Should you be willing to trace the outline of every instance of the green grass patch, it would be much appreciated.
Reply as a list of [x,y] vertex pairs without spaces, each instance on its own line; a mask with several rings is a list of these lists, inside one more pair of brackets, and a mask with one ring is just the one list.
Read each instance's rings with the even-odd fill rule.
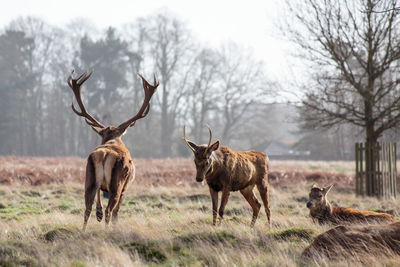
[[40,266],[35,258],[35,254],[32,250],[32,248],[25,244],[20,242],[10,241],[9,242],[0,244],[0,266],[7,266],[5,267],[12,266]]
[[164,205],[159,201],[157,201],[152,203],[149,205],[153,208],[157,208],[162,209]]
[[71,205],[67,203],[61,203],[61,204],[57,206],[57,210],[58,209],[62,211],[65,211],[71,208]]
[[163,263],[167,266],[205,266],[204,262],[195,255],[194,254],[191,250],[185,247],[179,246],[178,247],[175,243],[172,248],[173,253],[173,257],[172,257],[167,261],[169,262]]
[[62,189],[58,189],[58,190],[52,192],[51,194],[56,195],[66,194],[67,192],[67,190],[63,188]]
[[32,267],[39,266],[36,260],[33,259],[28,257],[26,258],[17,258],[19,257],[10,259],[4,258],[0,259],[0,266],[5,267],[10,267],[23,266]]
[[31,190],[29,191],[24,191],[20,193],[22,194],[29,197],[40,197],[41,195],[40,193],[36,191]]
[[128,200],[127,203],[129,205],[137,205],[138,203],[136,201],[132,200]]
[[82,260],[74,260],[67,266],[72,267],[83,267],[87,266],[86,262]]
[[170,196],[165,194],[162,194],[161,197],[161,199],[168,202],[172,202],[173,201],[173,197]]
[[0,209],[0,219],[7,221],[13,220],[17,220],[18,221],[22,220],[24,216],[38,214],[40,214],[40,211],[36,208],[25,206],[17,206],[15,207],[7,207]]
[[266,234],[269,236],[275,239],[288,241],[307,240],[311,240],[316,234],[314,230],[310,228],[306,228],[294,227],[293,228],[289,228],[277,230],[274,230]]
[[133,200],[138,200],[144,202],[154,202],[158,200],[158,196],[152,195],[140,195],[135,197],[134,196]]
[[76,215],[83,214],[83,209],[77,208],[78,209],[74,209],[70,211],[70,213]]
[[121,248],[128,251],[132,257],[133,256],[137,253],[141,258],[142,258],[149,262],[152,262],[161,263],[165,262],[167,258],[165,254],[160,250],[152,244],[148,243],[140,242],[136,241],[132,241],[121,246]]
[[179,196],[178,199],[179,202],[186,202],[190,201],[193,202],[197,202],[210,201],[210,196],[205,194],[193,194],[195,195],[183,196]]
[[240,241],[234,234],[224,230],[213,232],[189,233],[184,235],[182,235],[178,236],[177,238],[183,243],[188,245],[192,245],[197,242],[207,242],[213,244],[211,245],[216,245],[219,243],[228,243],[235,246],[239,244],[241,242]]
[[241,215],[245,213],[246,211],[246,209],[240,208],[229,208],[225,211],[225,215],[229,216],[236,215]]

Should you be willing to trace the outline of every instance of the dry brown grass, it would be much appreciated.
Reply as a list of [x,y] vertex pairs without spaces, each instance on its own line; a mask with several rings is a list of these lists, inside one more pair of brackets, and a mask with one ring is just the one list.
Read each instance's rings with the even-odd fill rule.
[[[22,184],[36,185],[56,183],[80,182],[84,181],[86,159],[74,157],[64,158],[49,158],[19,157],[9,156],[7,157],[0,157],[0,184],[13,184],[17,183]],[[271,161],[270,180],[271,184],[281,184],[297,182],[317,182],[322,184],[329,183],[334,183],[345,186],[352,185],[354,181],[354,163],[350,162],[287,161]],[[182,158],[169,158],[167,159],[135,159],[136,170],[136,184],[158,186],[179,186],[185,184],[189,184],[192,186],[197,186],[194,180],[195,170],[192,159]]]
[[337,226],[322,234],[316,237],[312,244],[303,251],[302,257],[307,258],[313,258],[317,259],[322,257],[326,257],[330,259],[353,258],[362,263],[367,264],[377,258],[399,258],[400,254],[400,222],[395,222],[397,223],[374,225],[343,225]]
[[[220,227],[212,227],[211,203],[207,186],[194,183],[194,167],[190,159],[137,160],[137,179],[130,187],[121,209],[119,225],[108,230],[104,230],[104,222],[98,224],[93,211],[86,233],[80,231],[83,221],[83,176],[85,160],[77,158],[30,158],[0,157],[0,177],[7,181],[0,186],[0,266],[24,265],[29,266],[131,266],[154,265],[179,266],[223,265],[252,266],[331,266],[363,265],[362,261],[345,258],[332,261],[322,257],[316,261],[304,261],[300,256],[303,249],[309,245],[314,237],[328,230],[329,226],[313,225],[305,205],[309,188],[314,181],[304,173],[325,173],[324,180],[318,181],[322,186],[324,182],[337,182],[333,180],[340,175],[351,178],[350,163],[298,163],[272,162],[272,171],[280,173],[279,179],[272,180],[271,193],[272,229],[266,227],[266,216],[262,210],[254,229],[250,229],[251,209],[239,192],[232,193],[226,209],[226,218]],[[393,211],[397,217],[400,210],[400,202],[393,200],[380,201],[372,198],[355,198],[350,181],[341,182],[329,198],[334,204],[368,210],[380,209]],[[395,265],[400,258],[395,256],[387,258],[374,258],[368,263],[372,265]],[[40,177],[51,177],[47,181]]]

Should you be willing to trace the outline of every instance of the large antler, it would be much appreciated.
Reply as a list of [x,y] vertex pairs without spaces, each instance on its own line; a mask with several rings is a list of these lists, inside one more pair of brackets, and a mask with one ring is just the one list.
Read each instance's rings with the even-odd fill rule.
[[134,126],[137,120],[138,120],[145,117],[148,113],[150,109],[150,101],[152,96],[155,92],[159,84],[160,83],[156,80],[156,76],[154,74],[154,85],[149,84],[144,78],[142,75],[138,74],[141,79],[142,79],[143,87],[145,93],[145,97],[144,98],[143,103],[139,111],[135,116],[123,123],[118,126],[118,127],[121,131],[125,131],[126,128]]
[[88,113],[87,112],[81,98],[81,87],[84,82],[90,77],[93,72],[89,73],[85,72],[78,77],[74,79],[72,76],[74,74],[74,70],[73,70],[67,80],[68,84],[71,88],[72,89],[75,96],[75,98],[79,106],[81,111],[79,112],[74,106],[73,101],[72,104],[72,108],[73,110],[77,115],[85,118],[86,123],[93,127],[97,127],[104,128],[104,126]]

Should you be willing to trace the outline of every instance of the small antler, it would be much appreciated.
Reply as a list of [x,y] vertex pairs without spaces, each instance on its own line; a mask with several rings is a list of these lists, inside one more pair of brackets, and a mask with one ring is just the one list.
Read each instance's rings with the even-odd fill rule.
[[154,85],[149,84],[144,78],[142,75],[138,74],[138,76],[142,79],[143,87],[145,93],[145,97],[144,98],[143,103],[139,111],[135,116],[121,124],[117,127],[122,131],[125,131],[126,128],[134,126],[137,120],[138,120],[145,117],[148,113],[150,109],[150,101],[152,96],[155,92],[159,84],[154,73]]
[[89,79],[93,72],[87,73],[86,71],[82,74],[76,78],[73,78],[72,75],[74,74],[74,70],[72,70],[71,75],[68,77],[67,82],[70,87],[73,91],[76,100],[79,106],[81,111],[79,112],[74,106],[73,101],[71,106],[73,111],[79,116],[84,117],[87,124],[93,127],[97,127],[104,128],[104,126],[87,112],[81,98],[81,87],[84,82],[88,79]]
[[186,133],[185,130],[186,126],[184,124],[183,131],[183,137],[185,142],[190,149],[194,152],[196,152],[196,151],[189,143],[186,137]]
[[209,143],[208,141],[207,149],[210,147],[212,139],[212,132],[209,126],[207,125],[205,126],[208,128],[209,132]]

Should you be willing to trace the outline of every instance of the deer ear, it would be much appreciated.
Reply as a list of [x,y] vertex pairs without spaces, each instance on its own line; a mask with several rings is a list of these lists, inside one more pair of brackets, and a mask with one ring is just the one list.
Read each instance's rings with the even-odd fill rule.
[[102,135],[101,132],[103,129],[104,128],[93,126],[90,127],[97,133],[97,134]]
[[217,150],[219,147],[219,143],[220,143],[218,139],[217,141],[210,146],[209,151],[211,152]]
[[121,136],[125,135],[127,131],[127,127],[120,135]]
[[198,149],[198,145],[190,141],[187,141],[187,142],[191,148],[193,148],[196,152]]
[[327,195],[329,191],[330,191],[333,186],[333,184],[329,186],[323,188],[324,195]]

